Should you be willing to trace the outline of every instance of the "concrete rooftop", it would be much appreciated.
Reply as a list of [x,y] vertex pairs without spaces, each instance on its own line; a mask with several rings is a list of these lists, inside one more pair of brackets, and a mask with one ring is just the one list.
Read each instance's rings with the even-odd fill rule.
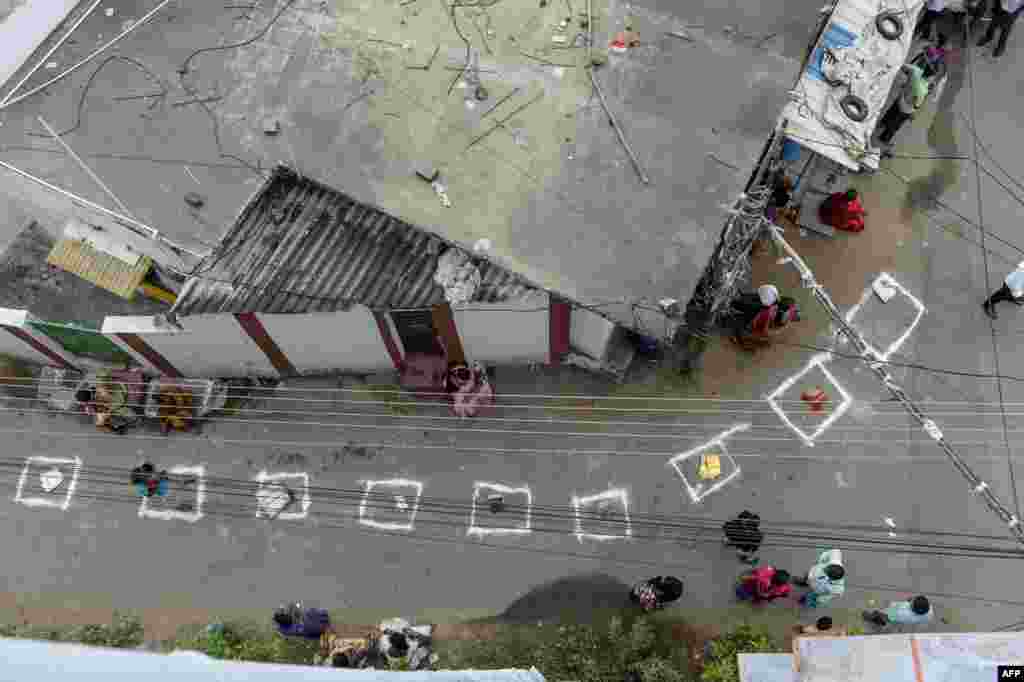
[[[630,19],[642,44],[598,70],[596,76],[653,184],[641,184],[588,82],[585,48],[559,48],[550,41],[555,25],[572,13],[569,41],[579,32],[583,1],[510,0],[455,9],[458,29],[479,52],[480,79],[489,97],[479,104],[456,80],[467,51],[443,6],[425,0],[382,2],[254,0],[254,10],[227,9],[234,3],[173,1],[155,19],[80,70],[44,91],[0,112],[0,158],[113,209],[113,205],[41,129],[34,116],[45,117],[140,219],[193,249],[216,243],[263,177],[260,171],[279,161],[369,203],[468,246],[487,238],[492,258],[584,302],[689,297],[725,219],[720,205],[732,200],[745,181],[785,98],[817,19],[815,2],[724,3],[711,9],[652,0],[632,4],[594,0],[595,53],[606,54],[609,41]],[[73,37],[25,87],[46,81],[156,5],[156,1],[111,0],[84,23]],[[12,215],[29,212],[55,232],[67,212],[13,175],[5,185]],[[453,206],[445,209],[429,185],[412,174],[419,165],[439,168]],[[241,42],[257,35],[283,10],[266,35],[243,47],[195,53],[182,76],[177,72],[196,50]],[[193,211],[182,199],[191,190],[206,197],[205,207]],[[262,134],[265,118],[279,119],[282,131],[274,137]],[[665,35],[679,29],[693,40]],[[159,92],[161,97],[122,99]]]

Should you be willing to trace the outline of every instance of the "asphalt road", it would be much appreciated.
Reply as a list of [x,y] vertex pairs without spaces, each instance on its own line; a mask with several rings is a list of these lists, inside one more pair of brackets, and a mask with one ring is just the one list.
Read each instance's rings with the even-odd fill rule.
[[[666,425],[644,416],[642,426],[587,426],[582,435],[565,435],[566,425],[475,421],[467,425],[414,427],[408,417],[347,420],[344,428],[295,424],[213,423],[200,436],[93,438],[93,428],[65,417],[0,412],[6,461],[17,462],[3,471],[0,532],[5,548],[5,591],[38,596],[91,595],[118,607],[201,605],[208,608],[271,607],[286,599],[304,598],[356,609],[500,611],[531,590],[567,576],[596,571],[627,584],[638,578],[672,572],[687,581],[686,606],[714,609],[731,601],[732,579],[742,569],[713,533],[666,533],[663,517],[721,519],[751,507],[767,520],[821,523],[820,549],[828,547],[838,525],[862,525],[894,534],[913,527],[965,534],[964,544],[993,544],[1007,533],[937,450],[891,407],[876,403],[886,397],[866,370],[838,362],[834,374],[856,401],[812,449],[801,444],[763,404],[706,404],[706,412],[672,414]],[[894,275],[928,310],[896,356],[931,366],[984,373],[999,369],[1004,375],[1024,376],[1024,364],[1015,353],[1019,311],[1008,305],[991,328],[978,303],[1022,256],[995,236],[1015,244],[1019,203],[983,175],[980,191],[985,235],[948,212],[925,217],[921,189],[938,189],[953,208],[977,224],[979,189],[972,165],[895,161],[893,167],[918,182],[911,189],[879,175],[874,182],[883,202],[912,209],[913,238],[896,253]],[[850,585],[844,606],[921,591],[981,629],[1019,620],[1017,560],[959,558],[891,551],[847,550]],[[915,122],[901,138],[901,151],[973,156],[974,143],[960,115],[975,118],[981,137],[1013,178],[1024,172],[1017,101],[1021,87],[1010,67],[1017,49],[1013,43],[999,63],[981,59],[947,88],[934,115]],[[921,399],[960,403],[932,409],[968,459],[1003,500],[1014,500],[1016,443],[1014,425],[1024,399],[1024,383],[1004,380],[1001,397],[1010,403],[1004,435],[996,381],[895,369],[896,377]],[[315,486],[308,520],[257,520],[254,487],[228,492],[211,480],[203,518],[194,523],[140,517],[126,473],[143,456],[165,466],[204,464],[211,479],[250,480],[262,469],[283,473],[308,472]],[[758,428],[729,445],[743,474],[695,506],[666,462],[735,424],[749,421]],[[467,535],[467,508],[477,481],[530,487],[535,509],[533,533],[487,538],[486,548]],[[23,457],[80,457],[85,464],[68,510],[27,506],[13,500]],[[357,523],[363,480],[414,479],[425,487],[413,529],[389,534]],[[627,491],[634,537],[601,542],[576,539],[570,498],[621,488]],[[756,401],[801,367],[807,356],[794,350],[783,367],[763,368],[752,362],[733,393]],[[811,564],[813,537],[798,548],[766,547],[762,560],[798,571]],[[346,442],[398,444],[371,457],[333,457]],[[840,284],[844,271],[825,258],[809,260],[827,286]],[[895,328],[906,313],[887,308],[872,329]],[[660,536],[655,542],[643,515],[659,515]],[[991,251],[987,266],[976,243],[984,236]],[[576,604],[590,603],[589,594],[579,591]],[[438,500],[456,500],[456,506],[439,509]]]

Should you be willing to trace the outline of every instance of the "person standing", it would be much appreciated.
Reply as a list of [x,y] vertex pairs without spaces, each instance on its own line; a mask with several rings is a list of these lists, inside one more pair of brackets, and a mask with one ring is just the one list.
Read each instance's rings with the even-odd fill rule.
[[760,516],[745,510],[735,518],[723,523],[723,530],[725,537],[724,545],[736,548],[738,557],[742,562],[753,564],[757,562],[757,553],[764,537],[763,533],[760,529]]
[[891,145],[893,137],[904,124],[914,116],[923,104],[928,94],[928,87],[921,68],[911,64],[904,64],[901,68],[901,81],[898,86],[896,98],[882,117],[879,123],[879,140],[887,145]]
[[992,10],[992,19],[986,32],[977,44],[980,48],[993,40],[997,28],[1001,31],[1000,37],[992,54],[996,58],[1002,56],[1005,51],[1008,38],[1016,19],[1024,8],[1024,0],[994,0]]
[[926,597],[919,595],[908,601],[892,602],[886,609],[862,612],[864,619],[880,627],[890,624],[907,625],[922,625],[931,621],[934,613],[929,601]]
[[1021,262],[1014,271],[1007,275],[1001,288],[996,291],[982,303],[985,313],[992,319],[997,319],[998,315],[994,307],[996,303],[1006,301],[1012,302],[1019,306],[1024,304],[1024,268],[1024,262]]
[[843,565],[842,552],[838,549],[832,549],[821,553],[808,572],[807,577],[797,582],[811,589],[800,598],[801,605],[811,608],[828,605],[835,598],[843,595],[845,591],[845,569]]
[[915,30],[915,38],[921,38],[930,41],[933,27],[935,22],[946,8],[947,0],[928,0],[925,6],[925,10],[922,14]]

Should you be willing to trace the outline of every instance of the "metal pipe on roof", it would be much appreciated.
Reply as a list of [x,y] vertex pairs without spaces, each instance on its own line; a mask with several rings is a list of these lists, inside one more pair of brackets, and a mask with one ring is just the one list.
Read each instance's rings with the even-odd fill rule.
[[21,95],[0,104],[1,111],[34,95],[66,77],[124,38],[132,32],[146,23],[172,0],[162,0],[159,4],[142,17],[111,40],[96,49],[80,61],[49,80]]
[[11,90],[7,94],[0,102],[1,109],[14,95],[47,61],[65,42],[84,21],[91,16],[91,15],[103,0],[94,0],[94,2],[70,28],[47,52]]
[[125,214],[134,219],[135,217],[126,206],[91,168],[88,167],[85,163],[47,122],[41,116],[37,116],[37,120],[64,150],[90,177],[111,199]]
[[27,179],[63,196],[80,205],[103,214],[117,221],[123,226],[140,236],[148,238],[180,252],[201,260],[206,255],[197,253],[173,243],[160,235],[159,231],[132,218],[102,206],[54,185],[4,161],[0,160],[0,167]]

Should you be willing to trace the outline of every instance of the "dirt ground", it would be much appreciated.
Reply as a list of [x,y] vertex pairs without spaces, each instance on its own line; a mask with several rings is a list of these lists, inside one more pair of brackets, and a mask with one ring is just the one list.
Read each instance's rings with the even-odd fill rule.
[[[885,187],[883,177],[871,178],[856,178],[847,184],[861,191],[861,200],[867,212],[865,231],[858,233],[837,231],[834,238],[827,238],[785,223],[785,238],[801,256],[842,311],[856,303],[867,284],[880,272],[889,272],[908,266],[904,261],[911,245],[919,238],[917,226]],[[794,297],[800,305],[802,320],[781,334],[775,344],[761,348],[753,353],[742,351],[723,337],[707,349],[699,382],[701,392],[710,395],[749,398],[751,386],[759,375],[783,368],[799,366],[809,358],[808,352],[785,344],[798,343],[825,347],[820,336],[830,329],[830,320],[822,308],[801,285],[799,277],[792,266],[778,264],[780,254],[771,246],[760,247],[752,260],[752,282],[754,287],[764,283],[774,283],[782,294]],[[816,210],[817,202],[808,198],[804,211]]]

